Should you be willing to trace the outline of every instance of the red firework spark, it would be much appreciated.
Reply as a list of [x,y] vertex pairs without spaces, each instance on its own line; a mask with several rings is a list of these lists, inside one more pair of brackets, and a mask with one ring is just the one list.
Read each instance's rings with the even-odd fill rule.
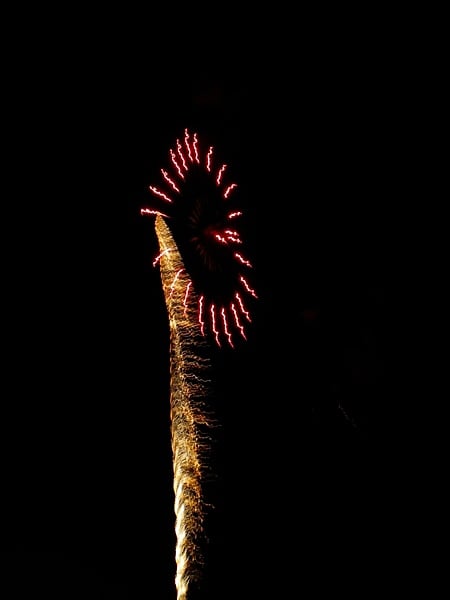
[[[150,185],[149,189],[155,197],[167,207],[167,212],[162,212],[156,209],[142,208],[141,215],[159,215],[167,219],[173,219],[174,208],[187,200],[183,197],[191,172],[201,172],[215,189],[222,207],[223,218],[219,221],[216,217],[205,223],[204,215],[200,218],[197,213],[203,211],[197,207],[187,216],[181,217],[191,222],[201,222],[201,232],[191,237],[191,242],[209,270],[208,275],[214,270],[214,259],[210,259],[214,251],[214,245],[227,251],[227,261],[233,261],[234,266],[230,269],[230,263],[222,266],[227,272],[231,270],[234,274],[232,282],[233,289],[228,289],[226,301],[208,293],[191,280],[186,288],[184,303],[188,303],[194,288],[196,292],[198,320],[202,334],[210,333],[219,347],[224,341],[234,348],[233,334],[237,334],[246,340],[245,324],[252,321],[245,297],[257,298],[257,294],[249,283],[244,271],[252,268],[252,264],[241,252],[243,242],[235,224],[242,215],[240,210],[227,210],[230,198],[238,187],[237,183],[227,181],[228,165],[217,161],[214,147],[210,146],[202,150],[197,133],[191,133],[185,128],[183,137],[176,140],[174,147],[169,149],[169,168],[159,170],[163,178],[158,186]],[[195,197],[201,190],[191,189],[190,194]],[[153,266],[158,265],[161,254],[154,259]],[[206,244],[198,240],[207,240]]]

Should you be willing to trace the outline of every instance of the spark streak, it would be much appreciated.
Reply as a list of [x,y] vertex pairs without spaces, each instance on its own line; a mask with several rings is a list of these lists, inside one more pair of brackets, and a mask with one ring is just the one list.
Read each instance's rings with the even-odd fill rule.
[[226,199],[228,198],[232,190],[236,188],[237,186],[237,184],[236,183],[232,183],[225,189],[223,193],[223,197]]
[[170,203],[172,202],[172,199],[163,192],[162,192],[157,188],[154,186],[150,186],[149,188],[155,195],[160,197]]
[[177,600],[187,600],[191,584],[199,580],[204,560],[201,547],[204,534],[205,503],[203,499],[202,484],[204,473],[204,459],[208,451],[208,431],[214,424],[202,403],[210,392],[210,361],[208,357],[206,344],[196,317],[195,294],[191,288],[191,281],[185,271],[183,262],[170,231],[162,218],[157,215],[155,225],[160,248],[160,261],[161,277],[170,326],[170,410],[175,502],[174,503],[175,517],[176,547],[175,551]]

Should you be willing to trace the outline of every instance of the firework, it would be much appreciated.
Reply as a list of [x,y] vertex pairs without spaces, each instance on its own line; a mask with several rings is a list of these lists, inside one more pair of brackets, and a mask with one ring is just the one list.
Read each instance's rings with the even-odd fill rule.
[[249,302],[257,296],[248,278],[252,265],[242,249],[243,243],[238,224],[243,212],[233,207],[232,200],[238,185],[227,177],[228,165],[217,160],[214,146],[202,148],[197,133],[191,134],[187,130],[169,151],[169,167],[161,170],[161,183],[149,186],[158,206],[141,209],[141,214],[155,216],[155,228],[159,244],[159,253],[152,264],[159,267],[170,327],[170,409],[176,521],[176,584],[178,600],[186,600],[191,583],[200,579],[203,565],[202,546],[204,535],[205,501],[202,487],[207,459],[211,428],[214,422],[206,403],[212,388],[211,374],[210,343],[235,347],[238,340],[246,340],[246,328],[251,321]]

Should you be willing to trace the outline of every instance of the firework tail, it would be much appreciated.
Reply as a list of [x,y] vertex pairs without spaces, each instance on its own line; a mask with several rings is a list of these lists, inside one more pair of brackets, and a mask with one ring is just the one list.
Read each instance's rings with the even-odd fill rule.
[[175,556],[177,600],[187,600],[191,584],[200,581],[204,564],[202,548],[205,540],[204,529],[204,519],[207,505],[203,497],[204,457],[209,448],[208,430],[213,426],[213,420],[205,408],[204,400],[210,393],[211,367],[207,352],[207,342],[201,334],[196,311],[197,302],[190,278],[184,268],[183,260],[167,225],[161,216],[156,216],[155,228],[161,253],[160,266],[161,280],[169,319],[170,335],[170,409],[173,474],[176,544]]

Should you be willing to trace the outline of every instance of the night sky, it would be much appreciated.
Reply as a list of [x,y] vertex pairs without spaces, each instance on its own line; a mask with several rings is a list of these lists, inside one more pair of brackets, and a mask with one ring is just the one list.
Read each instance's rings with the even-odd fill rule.
[[158,249],[152,218],[140,216],[140,208],[153,203],[148,187],[159,180],[159,169],[167,164],[168,150],[187,127],[212,139],[229,162],[240,188],[235,197],[246,215],[243,224],[247,253],[255,266],[251,277],[258,293],[246,344],[213,352],[217,390],[211,407],[219,422],[211,456],[211,478],[206,488],[214,508],[207,518],[208,545],[204,580],[197,598],[259,598],[272,588],[277,599],[321,597],[325,594],[365,597],[386,578],[389,566],[377,547],[385,491],[380,473],[383,444],[375,424],[388,403],[384,377],[386,292],[384,276],[388,257],[385,245],[392,149],[391,75],[385,72],[379,50],[359,40],[349,44],[337,37],[327,46],[293,48],[215,55],[206,60],[155,65],[154,51],[110,55],[100,50],[89,58],[68,52],[62,69],[53,50],[27,58],[19,78],[17,170],[15,180],[12,255],[12,307],[6,371],[12,379],[2,402],[3,554],[1,583],[21,598],[38,591],[46,598],[86,598],[175,600],[174,523],[169,411],[168,322],[158,269],[151,266]]

